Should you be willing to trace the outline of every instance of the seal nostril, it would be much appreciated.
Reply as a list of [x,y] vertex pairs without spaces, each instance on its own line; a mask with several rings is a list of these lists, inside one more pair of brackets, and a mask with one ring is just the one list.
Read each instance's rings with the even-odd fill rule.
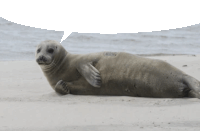
[[38,56],[40,57],[36,60],[41,61],[44,59],[43,56]]
[[42,60],[45,58],[42,56],[41,59]]
[[38,61],[41,61],[46,62],[47,60],[44,56],[40,56],[38,59]]

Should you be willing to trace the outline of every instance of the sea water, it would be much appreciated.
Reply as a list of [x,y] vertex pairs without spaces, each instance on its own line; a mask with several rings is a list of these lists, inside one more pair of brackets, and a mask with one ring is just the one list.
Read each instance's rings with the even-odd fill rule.
[[[200,54],[200,24],[194,25],[182,28],[160,31],[132,33],[105,34],[93,33],[82,33],[72,32],[70,36],[65,40],[61,43],[69,53],[83,54],[88,53],[105,51],[122,52],[126,52],[134,54],[144,55],[161,54]],[[55,40],[60,42],[64,32],[60,31],[56,31],[37,28],[22,25],[11,22],[4,19],[0,17],[0,61],[19,60],[34,60],[34,56],[36,47],[41,41],[48,40]]]

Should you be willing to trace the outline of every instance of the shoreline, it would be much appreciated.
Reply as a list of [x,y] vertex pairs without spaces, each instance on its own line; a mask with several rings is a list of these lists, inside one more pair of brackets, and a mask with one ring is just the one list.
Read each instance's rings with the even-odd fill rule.
[[158,53],[156,54],[137,54],[135,55],[148,57],[153,56],[151,57],[158,56],[194,56],[195,58],[196,54],[168,54]]
[[[161,56],[161,57],[164,56],[191,56],[195,57],[199,55],[200,54],[169,54],[157,53],[155,54],[132,54],[135,55],[144,57],[148,57]],[[13,59],[3,59],[5,60],[1,59],[0,58],[0,62],[9,61],[36,61],[32,59],[27,59],[23,60],[17,59],[13,60],[15,59],[11,60]],[[127,53],[129,53],[128,51]]]

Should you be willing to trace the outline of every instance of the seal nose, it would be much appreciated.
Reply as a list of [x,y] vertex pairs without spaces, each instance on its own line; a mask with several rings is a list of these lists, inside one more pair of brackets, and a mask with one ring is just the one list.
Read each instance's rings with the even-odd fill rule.
[[45,57],[42,55],[43,56],[38,56],[40,57],[36,60],[38,63],[42,62],[46,62],[47,61]]

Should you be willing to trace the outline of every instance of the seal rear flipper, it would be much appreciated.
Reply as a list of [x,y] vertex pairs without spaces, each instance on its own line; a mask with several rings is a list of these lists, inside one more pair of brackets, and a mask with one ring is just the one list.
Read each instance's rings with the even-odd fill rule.
[[101,79],[99,71],[90,63],[85,63],[87,64],[82,64],[77,67],[77,69],[80,73],[87,81],[89,83],[94,87],[100,88],[98,87],[100,87],[102,82],[101,83]]
[[196,98],[200,98],[200,82],[194,78],[190,76],[186,75],[183,77],[183,79],[184,83],[193,91],[191,92],[193,96],[198,97]]
[[188,96],[188,97],[193,98],[199,98],[200,100],[200,95],[194,91],[193,90],[189,91]]

